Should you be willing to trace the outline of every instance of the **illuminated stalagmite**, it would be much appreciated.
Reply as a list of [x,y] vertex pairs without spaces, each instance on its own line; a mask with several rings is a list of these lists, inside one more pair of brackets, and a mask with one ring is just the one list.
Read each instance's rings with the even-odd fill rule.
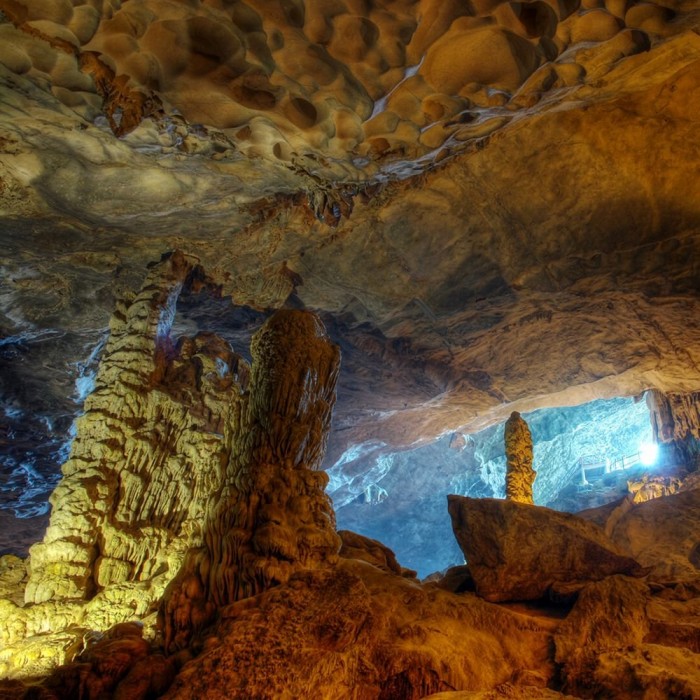
[[[215,604],[228,602],[286,580],[297,566],[309,567],[335,557],[340,545],[330,501],[323,491],[328,477],[317,469],[324,450],[334,399],[339,355],[315,315],[302,311],[279,311],[252,339],[252,367],[215,334],[201,334],[174,345],[169,334],[178,296],[184,287],[195,289],[208,281],[195,260],[176,252],[152,267],[140,292],[117,306],[93,393],[87,400],[62,480],[51,497],[53,511],[45,539],[31,548],[31,574],[24,595],[29,606],[21,609],[0,600],[1,612],[11,620],[0,633],[0,675],[35,673],[62,661],[81,647],[83,633],[151,614],[191,548],[196,548],[199,582],[207,598],[195,611],[186,601],[196,586],[189,578],[181,594],[193,619],[202,622]],[[183,606],[171,596],[170,606]],[[30,653],[32,644],[42,653]]]
[[506,474],[506,499],[523,503],[533,503],[532,487],[536,474],[532,467],[533,457],[532,439],[529,428],[518,412],[514,411],[506,423],[504,437],[507,463]]
[[208,514],[204,526],[204,546],[194,552],[167,594],[163,617],[166,649],[172,650],[188,642],[190,632],[198,628],[216,608],[254,595],[276,584],[285,583],[296,570],[316,567],[336,561],[341,542],[335,531],[335,519],[330,500],[323,492],[329,477],[319,469],[330,425],[340,351],[330,343],[319,320],[310,313],[295,311],[278,311],[253,338],[251,349],[253,361],[249,399],[241,402],[238,426],[224,438],[229,450],[228,479]]

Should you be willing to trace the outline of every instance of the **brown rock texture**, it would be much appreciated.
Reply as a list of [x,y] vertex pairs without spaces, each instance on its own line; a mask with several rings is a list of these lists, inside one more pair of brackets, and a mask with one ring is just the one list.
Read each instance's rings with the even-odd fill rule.
[[696,488],[636,504],[624,510],[620,517],[614,517],[608,529],[612,540],[627,551],[644,566],[652,567],[652,578],[663,580],[682,580],[696,577],[700,569],[700,489]]
[[219,493],[212,494],[204,528],[204,547],[192,553],[165,595],[161,613],[166,648],[169,652],[186,645],[191,634],[209,620],[216,608],[255,595],[272,586],[285,583],[296,570],[321,567],[335,562],[341,542],[335,531],[335,520],[331,502],[324,492],[328,478],[320,468],[330,424],[340,352],[329,340],[319,320],[309,312],[279,311],[254,336],[251,349],[253,360],[249,392],[241,410],[240,428],[228,436],[230,455],[227,483]]
[[[673,589],[665,589],[653,600],[647,584],[622,576],[612,576],[603,581],[588,584],[581,593],[573,609],[555,635],[556,661],[562,665],[564,688],[575,695],[585,697],[664,697],[695,698],[700,692],[700,656],[697,652],[697,589],[689,595],[696,600],[676,610],[676,625],[666,626],[656,618],[663,607],[664,597],[675,597]],[[689,625],[682,623],[684,613],[688,616]]]
[[367,562],[387,572],[401,575],[402,569],[393,551],[377,540],[346,530],[339,530],[338,534],[341,539],[342,545],[338,556],[348,559],[356,559]]
[[616,546],[598,526],[575,516],[532,505],[497,499],[474,499],[452,495],[448,497],[448,507],[455,535],[463,551],[479,595],[490,601],[527,600],[542,598],[558,587],[598,580],[617,573],[640,575],[644,572],[640,565]]
[[[697,267],[700,192],[697,177],[700,43],[692,4],[667,7],[568,2],[527,4],[434,2],[368,3],[250,3],[165,5],[154,0],[94,6],[6,1],[1,25],[0,195],[7,273],[2,279],[6,333],[45,353],[32,332],[91,330],[94,342],[107,324],[114,294],[149,261],[178,246],[194,254],[237,303],[279,309],[289,297],[334,319],[348,359],[331,448],[331,462],[353,445],[382,441],[396,450],[453,430],[471,431],[505,420],[512,411],[639,393],[649,388],[685,394],[699,389]],[[108,126],[120,113],[99,92],[105,75],[80,71],[80,55],[99,54],[127,103],[134,95],[157,95],[164,106],[119,139]],[[55,371],[46,393],[66,396]],[[69,53],[53,45],[56,37],[73,47]],[[477,59],[488,46],[489,67]],[[20,382],[34,376],[22,366]]]
[[646,400],[650,411],[653,430],[656,441],[671,446],[672,451],[668,458],[673,461],[682,463],[696,468],[700,467],[700,392],[683,393],[671,392],[665,394],[657,390],[648,392]]
[[170,700],[205,699],[225,696],[233,698],[256,698],[303,697],[336,700],[355,698],[415,699],[443,690],[491,687],[509,680],[514,674],[528,670],[545,685],[553,670],[547,658],[548,634],[537,622],[489,604],[471,594],[459,597],[386,572],[363,561],[343,560],[335,567],[295,574],[287,584],[223,609],[207,651],[184,667],[166,697]]
[[532,488],[536,473],[532,467],[533,459],[533,446],[532,439],[528,425],[518,412],[514,410],[505,425],[504,435],[506,458],[506,499],[520,503],[533,504]]

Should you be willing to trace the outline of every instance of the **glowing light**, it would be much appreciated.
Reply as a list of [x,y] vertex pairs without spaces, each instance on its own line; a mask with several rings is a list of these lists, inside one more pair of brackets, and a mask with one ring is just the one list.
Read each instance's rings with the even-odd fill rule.
[[639,448],[640,462],[646,466],[650,466],[654,464],[658,457],[658,445],[654,443],[642,443]]

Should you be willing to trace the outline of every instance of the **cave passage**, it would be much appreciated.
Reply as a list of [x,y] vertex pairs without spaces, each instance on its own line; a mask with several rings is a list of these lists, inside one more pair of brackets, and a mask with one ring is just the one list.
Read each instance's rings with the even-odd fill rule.
[[[451,434],[420,448],[403,452],[367,456],[364,460],[372,463],[359,468],[359,461],[330,468],[331,495],[334,499],[339,528],[352,530],[381,541],[394,550],[401,565],[417,570],[420,578],[463,562],[462,554],[454,538],[446,511],[446,495],[455,494],[478,498],[505,498],[505,458],[502,423],[471,435]],[[645,401],[629,398],[591,401],[580,406],[542,409],[522,414],[531,429],[534,446],[534,464],[537,474],[534,485],[534,503],[558,510],[574,512],[615,500],[626,494],[627,480],[661,468],[661,459],[652,465],[641,463],[640,450],[653,443],[649,410]],[[344,480],[342,472],[350,469],[361,476]],[[582,480],[583,468],[587,476],[586,483]]]

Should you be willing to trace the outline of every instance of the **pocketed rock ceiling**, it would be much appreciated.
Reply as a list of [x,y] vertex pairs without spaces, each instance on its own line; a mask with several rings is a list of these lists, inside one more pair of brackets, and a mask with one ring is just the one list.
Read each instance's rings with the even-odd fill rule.
[[687,393],[700,387],[700,2],[610,0],[507,2],[496,0],[269,0],[185,2],[170,0],[0,0],[0,317],[3,405],[0,437],[9,472],[31,453],[34,469],[47,469],[80,405],[80,383],[104,340],[115,299],[141,286],[149,265],[176,248],[194,257],[236,307],[231,334],[283,305],[317,310],[344,357],[326,466],[373,451],[404,449],[456,430],[470,432],[503,420],[514,410],[581,403],[595,398],[636,395],[648,388]]

